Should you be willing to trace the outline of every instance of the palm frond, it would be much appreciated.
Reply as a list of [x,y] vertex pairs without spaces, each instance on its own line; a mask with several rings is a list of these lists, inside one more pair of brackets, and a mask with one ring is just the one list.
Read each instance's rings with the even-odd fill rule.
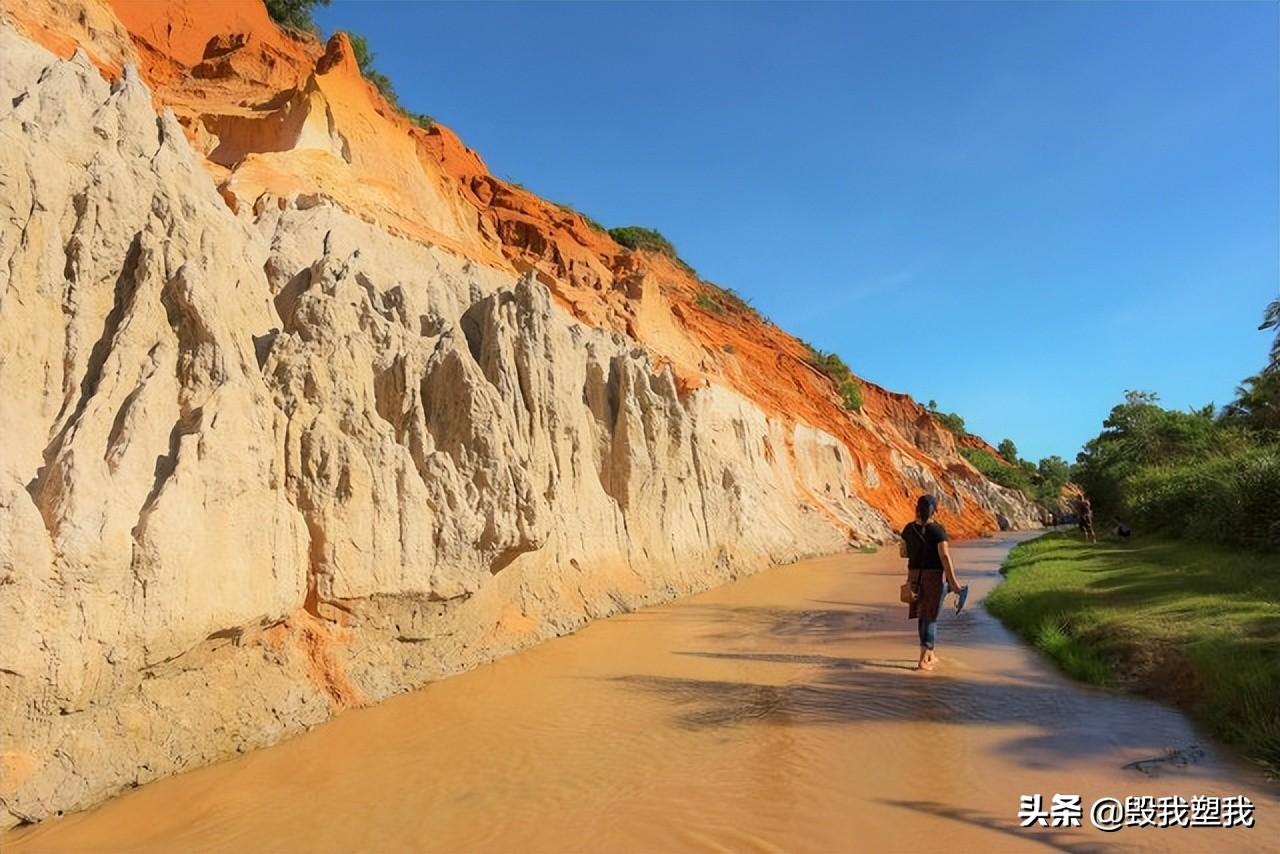
[[1270,302],[1264,312],[1264,318],[1258,330],[1276,329],[1276,336],[1273,341],[1269,356],[1269,363],[1263,371],[1267,373],[1275,373],[1280,372],[1280,297]]

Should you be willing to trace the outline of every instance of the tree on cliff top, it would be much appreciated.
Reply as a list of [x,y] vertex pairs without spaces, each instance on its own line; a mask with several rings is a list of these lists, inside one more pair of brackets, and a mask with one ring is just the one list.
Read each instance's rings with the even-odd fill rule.
[[1000,456],[1006,461],[1012,464],[1016,464],[1019,458],[1018,454],[1018,450],[1013,440],[1009,438],[1005,438],[998,445],[997,450]]
[[317,35],[319,31],[312,17],[312,10],[317,6],[328,6],[331,0],[264,0],[266,9],[272,20],[281,25],[288,28]]

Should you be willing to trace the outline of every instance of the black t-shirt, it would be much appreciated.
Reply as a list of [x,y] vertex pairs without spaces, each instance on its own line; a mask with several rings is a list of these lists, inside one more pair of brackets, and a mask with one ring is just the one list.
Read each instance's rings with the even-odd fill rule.
[[916,522],[911,522],[904,527],[900,534],[908,549],[908,569],[943,569],[937,545],[949,539],[944,527],[940,523],[930,522],[923,526]]

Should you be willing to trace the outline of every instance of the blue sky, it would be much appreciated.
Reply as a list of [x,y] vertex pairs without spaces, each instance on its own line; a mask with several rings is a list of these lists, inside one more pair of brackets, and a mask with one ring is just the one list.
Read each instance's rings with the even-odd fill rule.
[[970,428],[994,442],[1008,435],[1030,459],[1056,453],[1071,459],[1127,388],[1155,390],[1173,407],[1227,402],[1239,379],[1262,368],[1269,338],[1255,330],[1265,303],[1280,290],[1280,7],[1273,3],[685,4],[415,4],[336,1],[315,16],[326,34],[340,28],[364,34],[408,108],[435,116],[482,154],[494,172],[611,225],[658,227],[706,279],[735,288],[788,331],[841,354],[859,376],[963,414]]

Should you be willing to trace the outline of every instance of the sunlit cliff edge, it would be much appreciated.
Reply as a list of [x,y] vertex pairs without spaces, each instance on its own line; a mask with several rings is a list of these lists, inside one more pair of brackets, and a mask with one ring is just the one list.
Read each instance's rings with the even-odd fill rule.
[[335,715],[579,627],[587,620],[699,590],[766,566],[888,539],[926,489],[940,495],[944,521],[960,536],[1039,523],[1034,506],[982,477],[959,455],[955,438],[913,400],[862,380],[862,409],[850,412],[800,341],[735,302],[714,303],[718,293],[667,256],[625,249],[578,214],[497,178],[447,127],[413,125],[363,79],[344,34],[324,43],[277,29],[257,2],[1,0],[0,69],[0,444],[0,828],[87,806],[124,788],[278,740]]

